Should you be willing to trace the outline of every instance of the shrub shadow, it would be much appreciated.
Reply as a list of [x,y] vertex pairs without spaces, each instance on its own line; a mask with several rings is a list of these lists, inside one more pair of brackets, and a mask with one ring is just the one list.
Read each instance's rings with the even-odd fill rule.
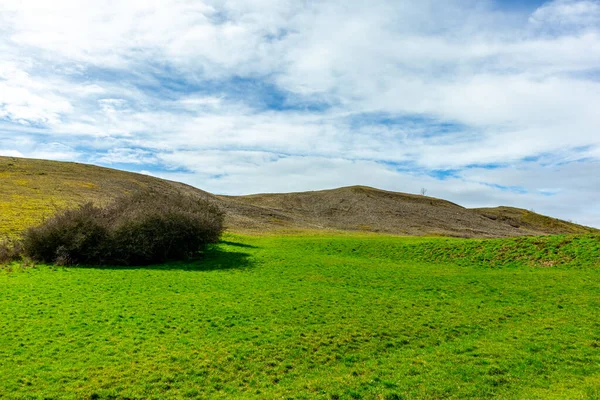
[[161,265],[141,267],[136,268],[151,268],[161,270],[177,270],[200,271],[233,270],[231,269],[247,269],[253,267],[254,264],[248,253],[233,251],[225,251],[217,247],[203,251],[199,257],[191,260],[173,262]]
[[255,266],[249,254],[243,252],[229,251],[225,251],[216,246],[212,246],[200,253],[198,257],[189,260],[168,262],[164,264],[135,266],[118,266],[106,265],[96,266],[92,265],[88,266],[82,265],[65,267],[68,268],[100,269],[109,270],[137,270],[141,269],[150,270],[167,270],[204,271],[229,270],[238,269],[246,269]]
[[246,248],[253,248],[253,249],[257,248],[257,246],[241,243],[229,241],[221,241],[220,243],[225,245],[237,247]]

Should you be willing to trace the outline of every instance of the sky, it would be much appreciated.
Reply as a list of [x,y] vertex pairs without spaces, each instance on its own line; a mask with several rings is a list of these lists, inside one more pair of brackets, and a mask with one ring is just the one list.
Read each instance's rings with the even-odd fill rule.
[[153,175],[184,182],[214,193],[231,194],[317,190],[352,185],[363,185],[415,194],[425,187],[428,195],[449,200],[467,207],[515,206],[600,228],[600,0],[519,1],[515,0],[288,0],[93,0],[0,0],[0,155],[83,162]]

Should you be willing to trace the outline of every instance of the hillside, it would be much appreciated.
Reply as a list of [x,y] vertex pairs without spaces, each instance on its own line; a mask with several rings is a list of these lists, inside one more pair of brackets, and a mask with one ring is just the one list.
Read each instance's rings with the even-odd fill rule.
[[357,230],[408,235],[439,235],[473,237],[492,237],[570,233],[588,233],[594,230],[536,214],[527,218],[528,223],[518,223],[498,217],[494,218],[478,210],[470,210],[448,201],[424,196],[393,192],[360,186],[354,186],[330,190],[281,194],[262,194],[234,197],[218,196],[222,199],[268,209],[273,213],[272,223],[284,227],[303,227],[317,229]]
[[408,235],[439,235],[473,237],[497,237],[570,233],[588,233],[596,230],[522,210],[503,207],[495,209],[480,209],[470,210],[450,202],[429,197],[393,192],[358,186],[321,191],[280,194],[263,194],[244,196],[226,196],[214,195],[187,185],[139,174],[83,164],[7,157],[0,157],[0,234],[14,235],[29,226],[38,223],[56,210],[90,201],[103,204],[118,196],[142,189],[153,189],[161,191],[181,191],[212,200],[226,212],[226,226],[233,231],[252,232],[314,230],[337,230],[366,231]]
[[553,218],[536,213],[532,211],[518,208],[501,206],[493,208],[477,208],[472,210],[489,219],[514,227],[536,231],[540,230],[549,234],[581,234],[590,233],[590,228],[569,222]]
[[205,196],[210,195],[186,185],[154,178],[149,176],[83,164],[7,157],[0,157],[0,233],[14,234],[29,226],[38,223],[45,217],[52,214],[58,209],[70,207],[90,201],[103,205],[118,196],[146,188],[152,188],[163,191],[178,190]]

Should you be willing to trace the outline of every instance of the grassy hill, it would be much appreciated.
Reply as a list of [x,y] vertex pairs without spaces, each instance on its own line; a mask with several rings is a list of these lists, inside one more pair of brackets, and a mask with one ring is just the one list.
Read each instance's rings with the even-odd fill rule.
[[506,208],[470,210],[447,201],[424,196],[392,192],[359,186],[312,192],[239,196],[218,196],[187,185],[138,174],[84,164],[6,157],[0,157],[0,234],[14,235],[31,225],[36,224],[59,209],[87,202],[106,203],[117,196],[145,188],[151,188],[161,191],[182,191],[215,201],[226,213],[226,224],[231,231],[246,232],[282,232],[314,230],[338,230],[365,231],[406,235],[436,235],[470,237],[501,237],[527,235],[587,233],[595,230],[526,211]]
[[162,191],[171,191],[178,190],[196,194],[200,196],[210,196],[207,193],[183,184],[163,180],[144,175],[84,164],[6,157],[0,157],[0,234],[15,234],[27,227],[40,222],[44,217],[54,214],[57,209],[74,206],[90,201],[103,205],[118,196],[146,188],[152,188]]

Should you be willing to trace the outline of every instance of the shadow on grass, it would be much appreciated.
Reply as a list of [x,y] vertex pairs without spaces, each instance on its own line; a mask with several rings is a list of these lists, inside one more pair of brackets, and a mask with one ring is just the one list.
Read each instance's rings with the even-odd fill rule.
[[67,268],[103,269],[106,270],[175,270],[198,271],[210,271],[223,270],[244,269],[251,268],[254,264],[247,253],[231,251],[225,251],[216,246],[212,246],[205,250],[196,258],[184,261],[176,261],[155,265],[131,266],[72,266]]
[[230,246],[245,248],[257,248],[257,246],[241,243],[229,241],[221,241],[220,244],[222,244]]
[[254,263],[250,258],[249,254],[243,252],[229,251],[225,251],[217,247],[204,250],[199,257],[193,260],[173,262],[167,264],[154,266],[142,267],[136,268],[150,268],[164,270],[173,270],[206,271],[241,269],[253,268]]

